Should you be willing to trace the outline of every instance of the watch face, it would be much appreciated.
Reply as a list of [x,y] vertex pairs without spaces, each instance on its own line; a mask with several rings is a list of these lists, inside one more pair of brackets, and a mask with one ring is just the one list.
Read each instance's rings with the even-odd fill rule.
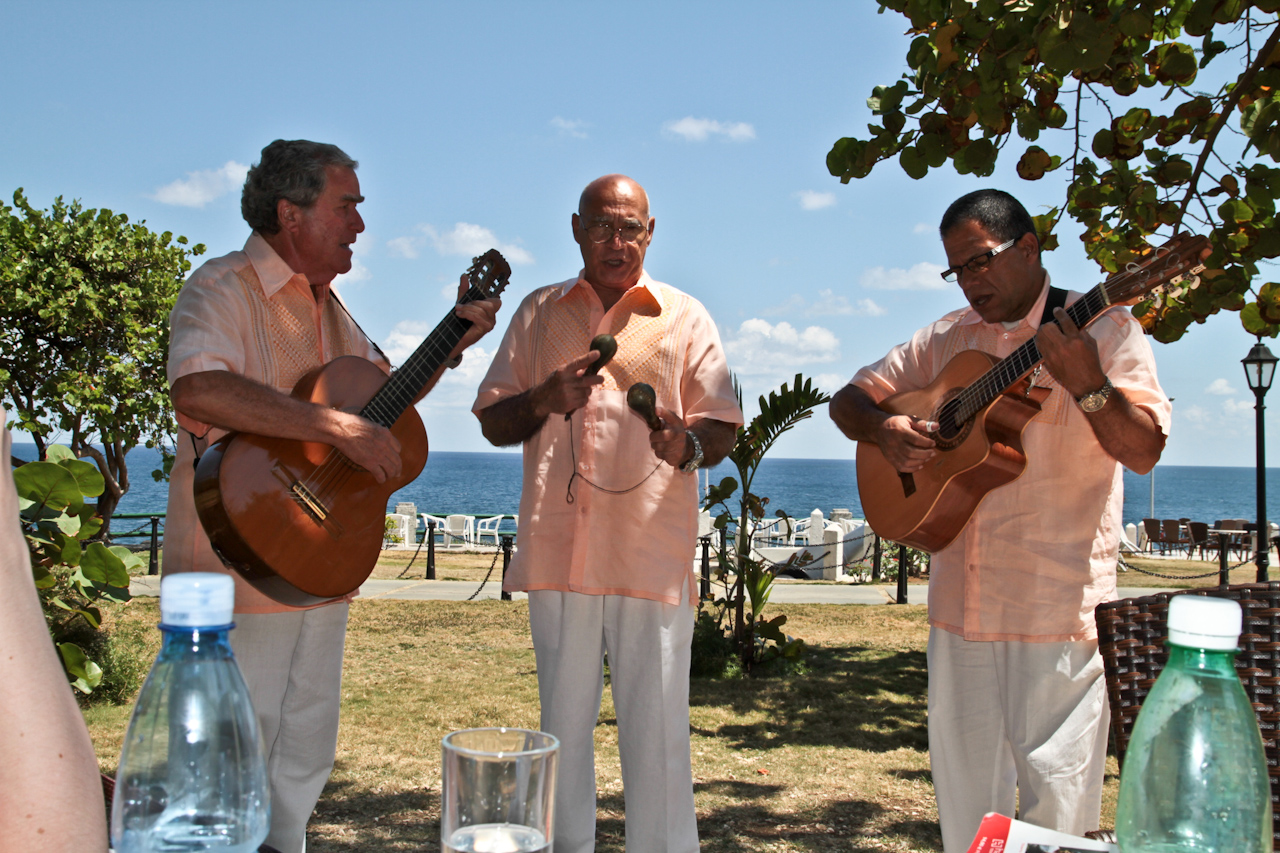
[[1080,407],[1084,412],[1089,413],[1095,412],[1103,408],[1113,388],[1113,387],[1108,379],[1102,388],[1085,396],[1078,401]]

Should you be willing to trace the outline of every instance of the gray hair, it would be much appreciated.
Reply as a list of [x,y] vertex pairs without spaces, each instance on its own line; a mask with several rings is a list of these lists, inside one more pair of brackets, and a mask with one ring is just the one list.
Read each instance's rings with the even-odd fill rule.
[[280,229],[277,211],[278,202],[283,199],[304,208],[312,206],[325,189],[327,177],[325,171],[328,166],[335,166],[355,170],[359,164],[335,145],[304,140],[278,140],[271,143],[262,150],[260,161],[249,170],[242,193],[241,208],[243,218],[252,229],[264,235],[275,235]]

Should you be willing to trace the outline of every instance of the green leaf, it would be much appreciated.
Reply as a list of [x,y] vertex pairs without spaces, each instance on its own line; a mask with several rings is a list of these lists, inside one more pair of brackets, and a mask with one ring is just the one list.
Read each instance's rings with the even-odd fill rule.
[[71,459],[59,460],[59,464],[68,470],[76,481],[81,492],[84,497],[96,497],[102,494],[105,488],[105,479],[96,465],[79,459]]
[[66,461],[75,460],[76,456],[67,446],[54,444],[47,447],[45,454],[45,461],[56,463]]
[[73,643],[65,642],[58,644],[58,648],[64,668],[72,680],[72,686],[83,693],[90,693],[101,684],[102,672],[98,664],[89,659],[81,648]]
[[92,542],[86,547],[80,562],[80,568],[87,580],[120,588],[127,588],[129,584],[129,573],[120,555],[99,542]]
[[909,146],[902,149],[899,155],[899,162],[904,172],[913,179],[918,180],[924,177],[928,171],[928,165],[915,147]]
[[67,469],[55,463],[34,460],[13,470],[14,481],[19,498],[28,501],[30,506],[41,506],[60,511],[67,510],[77,514],[83,503],[83,497],[75,479]]

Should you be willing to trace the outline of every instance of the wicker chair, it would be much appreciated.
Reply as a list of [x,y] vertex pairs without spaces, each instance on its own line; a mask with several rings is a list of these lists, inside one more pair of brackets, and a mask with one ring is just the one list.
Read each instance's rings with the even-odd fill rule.
[[1262,734],[1271,781],[1274,849],[1280,850],[1280,662],[1280,581],[1263,584],[1245,584],[1125,599],[1100,605],[1094,610],[1111,712],[1111,732],[1118,760],[1122,765],[1135,719],[1146,696],[1169,657],[1165,644],[1168,601],[1175,594],[1209,595],[1237,600],[1242,606],[1244,620],[1236,666],[1243,685],[1255,709]]

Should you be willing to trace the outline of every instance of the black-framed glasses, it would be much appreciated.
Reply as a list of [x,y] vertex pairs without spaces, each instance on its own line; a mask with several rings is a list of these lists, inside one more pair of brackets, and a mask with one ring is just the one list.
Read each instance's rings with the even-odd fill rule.
[[986,252],[977,255],[960,265],[950,267],[939,275],[947,282],[956,282],[962,270],[974,273],[980,273],[988,268],[995,256],[1008,249],[1018,241],[1014,238]]
[[611,242],[615,233],[619,235],[624,243],[635,243],[649,230],[646,225],[634,222],[626,222],[616,227],[609,223],[602,223],[598,222],[585,226],[584,231],[590,241],[599,244]]

